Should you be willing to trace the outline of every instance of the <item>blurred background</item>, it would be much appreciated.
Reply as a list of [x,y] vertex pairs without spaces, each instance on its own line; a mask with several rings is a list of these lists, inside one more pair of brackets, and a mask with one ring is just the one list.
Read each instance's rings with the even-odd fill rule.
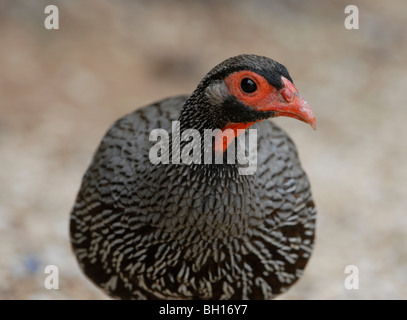
[[[268,56],[286,65],[300,92],[310,104],[317,118],[317,132],[300,122],[281,118],[274,121],[286,130],[296,143],[303,165],[309,176],[318,210],[317,246],[303,276],[281,299],[407,299],[407,293],[407,97],[407,6],[405,1],[272,1],[261,0],[245,1],[120,1],[2,0],[0,4],[0,299],[108,299],[82,275],[71,251],[68,234],[69,215],[82,177],[100,140],[114,120],[139,107],[168,96],[192,92],[202,77],[216,64],[233,55],[251,53]],[[48,30],[44,28],[45,8],[49,3],[59,7],[59,30]],[[349,3],[359,7],[359,31],[344,28],[345,8]],[[47,290],[44,286],[46,264],[59,267],[59,290]],[[349,290],[344,287],[346,265],[357,265],[359,272],[359,290]]]

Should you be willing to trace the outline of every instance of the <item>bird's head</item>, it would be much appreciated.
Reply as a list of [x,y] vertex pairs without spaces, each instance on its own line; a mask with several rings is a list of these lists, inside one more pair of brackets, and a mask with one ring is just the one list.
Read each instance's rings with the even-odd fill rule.
[[[316,120],[312,110],[307,103],[299,94],[286,68],[281,64],[267,57],[246,54],[230,58],[217,65],[205,76],[187,102],[183,112],[200,118],[201,123],[205,124],[209,123],[215,127],[224,130],[233,128],[234,136],[238,136],[237,129],[245,129],[254,123],[266,119],[281,116],[291,117],[307,123],[315,130],[316,126]],[[228,148],[225,144],[223,149]]]

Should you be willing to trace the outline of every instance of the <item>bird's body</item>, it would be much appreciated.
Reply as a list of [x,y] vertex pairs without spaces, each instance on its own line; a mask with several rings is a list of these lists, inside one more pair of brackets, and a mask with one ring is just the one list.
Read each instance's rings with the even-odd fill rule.
[[[199,110],[192,111],[188,106],[205,108],[214,99],[206,83],[219,83],[209,73],[190,97],[182,96],[166,99],[132,112],[115,122],[102,141],[84,177],[71,217],[71,242],[80,266],[88,277],[112,296],[127,299],[269,299],[284,291],[299,278],[310,256],[314,241],[315,211],[308,180],[299,162],[295,146],[287,134],[268,120],[255,122],[249,129],[257,129],[257,168],[253,175],[239,175],[238,164],[152,164],[149,153],[154,143],[149,138],[153,129],[162,128],[171,133],[173,121],[181,121],[181,131],[191,127],[198,130],[230,127],[230,119],[222,120],[222,111],[211,119],[199,117]],[[217,98],[226,92],[219,94],[219,90],[214,92]],[[243,124],[254,119],[246,118]]]

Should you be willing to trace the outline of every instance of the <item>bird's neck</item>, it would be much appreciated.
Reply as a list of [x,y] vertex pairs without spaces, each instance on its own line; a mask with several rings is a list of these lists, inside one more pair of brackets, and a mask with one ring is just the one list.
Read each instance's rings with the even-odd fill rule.
[[186,101],[182,109],[178,120],[180,121],[181,126],[181,130],[190,129],[195,129],[199,131],[206,129],[222,129],[226,125],[228,121],[225,116],[221,111],[220,107],[213,104],[208,98],[205,93],[204,85],[200,84],[197,88]]
[[[185,105],[178,120],[179,128],[173,127],[170,139],[170,158],[175,154],[179,156],[177,164],[172,163],[168,166],[163,167],[164,172],[161,176],[167,176],[167,186],[169,190],[184,190],[176,195],[179,202],[183,203],[184,199],[193,206],[194,215],[190,215],[191,225],[191,230],[204,236],[206,241],[214,241],[218,239],[228,240],[245,233],[249,223],[252,219],[251,208],[256,207],[257,195],[254,191],[255,187],[254,175],[241,174],[238,156],[235,150],[228,159],[228,153],[221,153],[222,164],[216,163],[215,140],[210,136],[204,134],[212,130],[218,130],[223,128],[225,122],[209,105],[205,106],[194,104]],[[204,154],[211,150],[210,164]],[[194,132],[199,135],[187,139]],[[199,155],[194,159],[194,154],[198,151]],[[206,232],[207,227],[212,232]],[[206,100],[199,98],[201,102]],[[229,162],[233,158],[233,164]],[[186,164],[185,159],[190,162]]]
[[[174,126],[173,129],[171,143],[178,147],[181,155],[186,155],[186,150],[192,153],[196,151],[200,152],[200,156],[191,167],[191,170],[202,172],[215,176],[226,176],[238,180],[238,160],[235,150],[216,150],[216,136],[227,125],[227,120],[219,113],[218,108],[211,106],[204,95],[194,92],[186,102],[179,116],[177,132],[174,132]],[[174,139],[175,134],[179,136],[179,140]]]

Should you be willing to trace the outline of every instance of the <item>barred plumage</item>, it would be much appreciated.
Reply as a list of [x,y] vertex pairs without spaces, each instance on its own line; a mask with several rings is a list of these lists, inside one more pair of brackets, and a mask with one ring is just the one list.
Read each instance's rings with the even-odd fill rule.
[[249,128],[257,130],[257,171],[252,175],[238,175],[237,165],[175,164],[153,165],[149,158],[149,150],[154,143],[149,141],[150,132],[159,127],[171,131],[171,121],[180,120],[182,128],[223,128],[229,121],[227,114],[222,114],[218,93],[216,105],[207,94],[208,86],[239,70],[263,70],[261,74],[274,72],[290,79],[286,69],[270,59],[251,55],[242,55],[223,62],[209,73],[190,97],[182,96],[167,99],[132,112],[115,122],[103,139],[83,179],[71,217],[70,233],[74,252],[83,271],[91,280],[111,296],[127,299],[271,299],[291,286],[301,275],[313,248],[316,211],[311,196],[309,182],[300,164],[295,146],[286,133],[268,120],[256,122]]

